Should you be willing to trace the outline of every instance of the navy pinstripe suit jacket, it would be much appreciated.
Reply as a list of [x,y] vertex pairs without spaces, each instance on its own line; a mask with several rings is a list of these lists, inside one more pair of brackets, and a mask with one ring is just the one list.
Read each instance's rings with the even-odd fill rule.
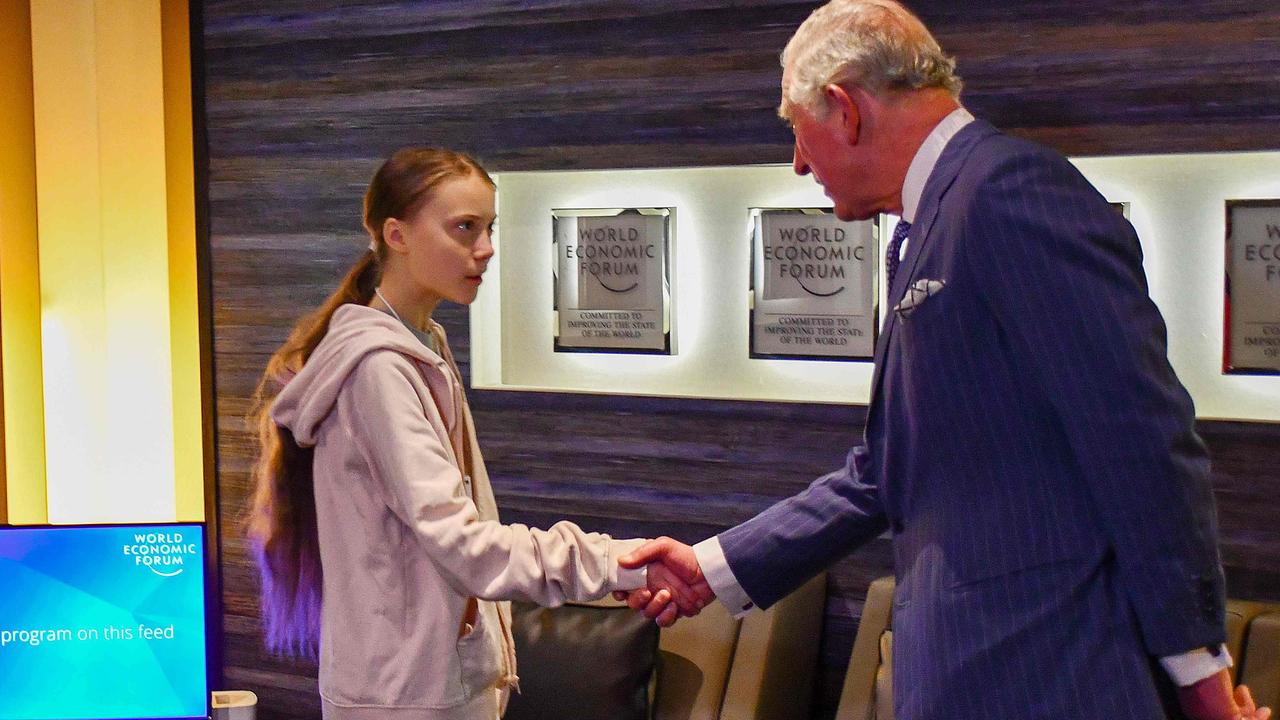
[[889,302],[892,308],[918,280],[944,281],[946,286],[905,315],[889,312],[878,342],[865,443],[850,451],[846,466],[719,537],[728,563],[754,603],[768,606],[864,542],[891,528],[896,568],[894,686],[898,720],[1163,719],[1152,659],[1224,640],[1224,595],[1206,450],[1194,431],[1193,404],[1167,361],[1165,325],[1148,294],[1138,239],[1129,223],[1058,153],[1005,136],[979,120],[962,129],[947,146],[928,181]]

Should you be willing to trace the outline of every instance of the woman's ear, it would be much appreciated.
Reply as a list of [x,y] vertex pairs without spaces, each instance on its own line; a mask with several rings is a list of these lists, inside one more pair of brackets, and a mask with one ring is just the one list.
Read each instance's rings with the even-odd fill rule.
[[382,232],[382,236],[385,243],[392,252],[407,252],[407,246],[405,236],[405,224],[397,218],[388,218],[383,222]]

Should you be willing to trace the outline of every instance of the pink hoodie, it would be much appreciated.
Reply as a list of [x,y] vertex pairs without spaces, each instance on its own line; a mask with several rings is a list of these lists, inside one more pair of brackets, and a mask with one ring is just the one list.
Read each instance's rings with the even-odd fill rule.
[[[615,560],[641,541],[617,541],[561,521],[548,530],[501,524],[473,431],[461,382],[451,361],[431,351],[398,321],[377,309],[345,304],[333,314],[328,332],[302,370],[277,397],[270,414],[305,447],[314,446],[314,483],[324,577],[319,678],[326,720],[494,719],[516,677],[506,604],[495,601],[521,599],[552,607],[568,600],[595,600],[613,590],[643,586],[643,571],[620,570]],[[463,624],[467,605],[471,597],[481,599],[474,627]],[[469,445],[473,477],[464,478],[459,459]],[[433,327],[439,346],[449,355],[441,328]]]

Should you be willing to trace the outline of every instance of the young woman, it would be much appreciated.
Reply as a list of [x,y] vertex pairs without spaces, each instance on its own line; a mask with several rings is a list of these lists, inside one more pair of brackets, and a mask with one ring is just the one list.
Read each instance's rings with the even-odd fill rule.
[[496,719],[517,676],[505,599],[524,599],[550,606],[644,586],[640,571],[619,569],[616,558],[638,545],[560,523],[546,531],[500,524],[461,382],[442,329],[430,316],[441,299],[468,305],[474,300],[493,249],[494,183],[474,159],[448,150],[409,147],[394,154],[375,174],[364,199],[364,223],[372,242],[329,301],[302,321],[270,361],[255,397],[261,447],[248,532],[261,567],[263,616],[271,649],[317,656],[325,719],[377,720]]

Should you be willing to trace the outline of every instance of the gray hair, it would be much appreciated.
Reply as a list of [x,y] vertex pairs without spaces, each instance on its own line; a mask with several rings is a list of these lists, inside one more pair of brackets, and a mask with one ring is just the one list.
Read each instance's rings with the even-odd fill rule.
[[958,98],[963,83],[955,71],[955,60],[944,54],[936,40],[918,18],[895,0],[833,0],[812,13],[795,33],[782,52],[781,61],[788,77],[779,114],[786,118],[788,106],[801,106],[820,117],[825,115],[826,104],[822,100],[823,88],[829,84],[855,83],[876,95],[888,91],[944,88]]

